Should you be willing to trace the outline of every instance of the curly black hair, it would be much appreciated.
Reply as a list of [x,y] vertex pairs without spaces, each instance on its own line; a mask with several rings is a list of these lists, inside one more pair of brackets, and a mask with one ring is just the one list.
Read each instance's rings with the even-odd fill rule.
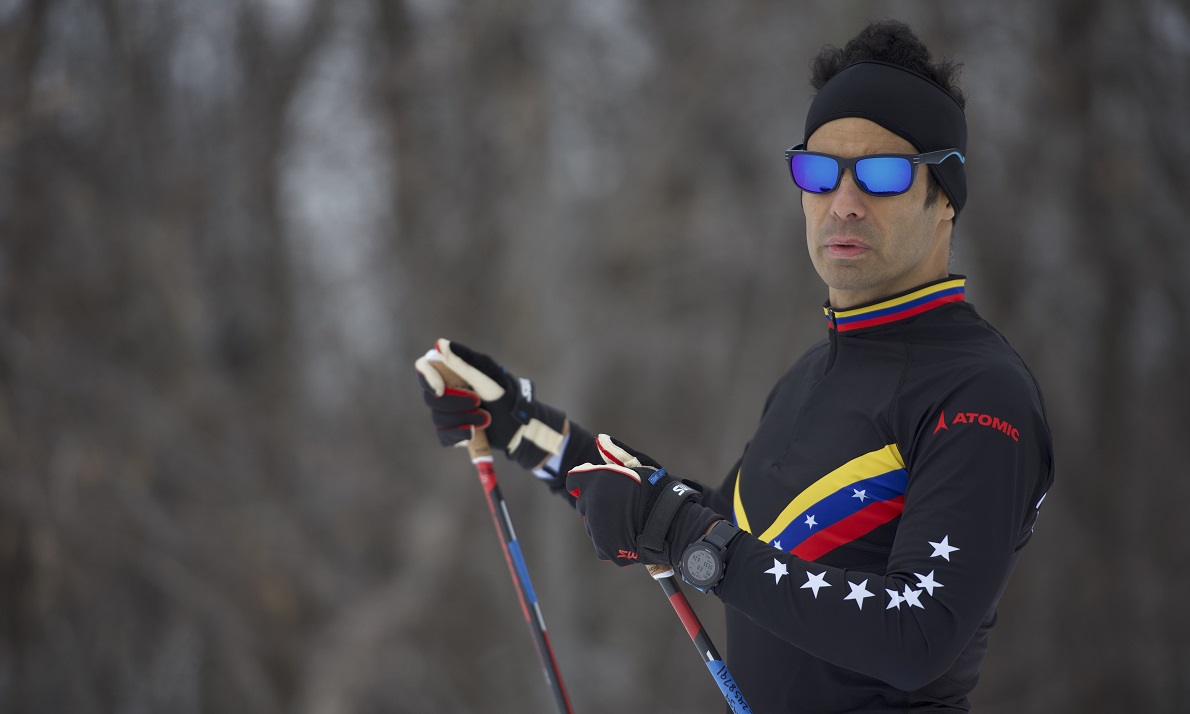
[[[817,91],[843,69],[860,61],[877,60],[903,67],[936,83],[951,95],[961,108],[965,108],[966,97],[958,85],[962,64],[948,58],[935,62],[930,51],[907,24],[893,20],[872,21],[841,48],[827,45],[810,62],[810,83]],[[930,206],[938,200],[939,186],[930,174],[925,206]]]
[[852,38],[842,49],[827,45],[811,61],[811,85],[817,90],[844,68],[861,61],[876,60],[904,67],[938,84],[954,98],[961,108],[965,108],[966,97],[957,84],[962,65],[958,62],[945,58],[935,63],[929,50],[907,24],[893,20],[873,21]]

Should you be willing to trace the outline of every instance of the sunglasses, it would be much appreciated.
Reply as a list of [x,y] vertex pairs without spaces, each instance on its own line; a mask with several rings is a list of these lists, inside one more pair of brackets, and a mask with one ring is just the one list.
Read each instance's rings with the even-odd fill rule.
[[915,174],[915,167],[920,164],[940,164],[951,156],[957,157],[964,164],[966,158],[956,148],[914,155],[900,154],[881,154],[847,158],[804,150],[804,143],[784,151],[794,183],[804,191],[818,194],[831,192],[838,187],[845,169],[850,169],[860,189],[873,196],[893,196],[907,192],[912,186]]

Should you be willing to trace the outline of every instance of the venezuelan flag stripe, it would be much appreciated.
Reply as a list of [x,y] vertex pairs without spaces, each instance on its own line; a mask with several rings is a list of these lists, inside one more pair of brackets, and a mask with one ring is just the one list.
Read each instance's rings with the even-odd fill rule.
[[907,488],[908,477],[905,469],[897,469],[845,486],[810,505],[793,519],[780,534],[771,539],[770,543],[786,551],[792,552],[805,541],[823,531],[851,518],[876,503],[902,498]]
[[735,525],[741,529],[750,533],[752,532],[750,525],[743,506],[740,488],[740,483],[742,476],[742,467],[737,472],[734,493],[734,507]]
[[946,303],[964,301],[964,295],[961,290],[956,293],[944,293],[927,300],[902,307],[895,308],[875,314],[849,317],[846,321],[840,320],[836,317],[836,329],[841,332],[888,323],[907,318]]
[[[965,278],[957,278],[939,282],[901,296],[867,306],[848,310],[837,310],[834,314],[834,320],[830,327],[841,332],[883,324],[910,317],[947,303],[963,301],[965,297]],[[830,322],[830,309],[824,307],[824,313]]]
[[901,495],[891,499],[872,503],[849,516],[808,537],[791,550],[792,554],[809,561],[813,561],[840,546],[862,537],[871,531],[901,515],[904,508],[904,496]]
[[[861,481],[905,469],[905,463],[895,443],[857,457],[824,476],[804,490],[784,508],[777,518],[759,537],[763,541],[772,542],[798,518],[804,518],[809,508],[830,496]],[[855,495],[849,488],[845,493],[845,497]]]

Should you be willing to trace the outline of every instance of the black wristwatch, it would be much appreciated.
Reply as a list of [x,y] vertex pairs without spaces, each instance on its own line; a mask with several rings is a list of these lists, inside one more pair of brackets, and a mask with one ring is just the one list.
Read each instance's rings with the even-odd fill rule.
[[690,544],[685,550],[681,559],[680,568],[683,578],[690,585],[703,592],[711,590],[722,578],[724,571],[724,558],[728,545],[740,532],[739,528],[727,520],[721,520],[713,526],[709,533]]

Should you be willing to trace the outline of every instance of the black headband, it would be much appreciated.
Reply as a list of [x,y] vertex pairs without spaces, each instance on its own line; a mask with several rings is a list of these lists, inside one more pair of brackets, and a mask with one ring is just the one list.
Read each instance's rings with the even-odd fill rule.
[[[921,153],[955,148],[965,155],[967,132],[964,112],[955,99],[938,84],[906,68],[884,62],[868,60],[846,67],[824,84],[815,97],[807,114],[804,141],[808,142],[811,134],[825,123],[844,117],[857,117],[867,119],[907,140]],[[928,167],[952,203],[956,219],[966,200],[967,189],[963,163],[952,158]]]

